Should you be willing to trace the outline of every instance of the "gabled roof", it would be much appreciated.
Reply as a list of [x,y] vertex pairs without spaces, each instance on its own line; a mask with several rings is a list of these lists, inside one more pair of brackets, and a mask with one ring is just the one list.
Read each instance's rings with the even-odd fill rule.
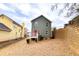
[[10,32],[11,30],[11,29],[4,25],[5,24],[0,23],[0,30]]
[[52,22],[45,17],[46,16],[41,15],[31,21],[32,23],[35,19],[36,20],[41,17],[45,18],[47,21]]
[[4,16],[8,18],[10,19],[8,20],[10,20],[15,24],[21,27],[22,29],[22,26],[13,20],[7,16],[3,14],[0,15],[0,16]]

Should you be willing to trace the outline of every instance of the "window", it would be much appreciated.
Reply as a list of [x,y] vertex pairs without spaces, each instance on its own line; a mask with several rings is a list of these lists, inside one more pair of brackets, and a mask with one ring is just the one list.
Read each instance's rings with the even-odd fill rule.
[[46,34],[48,34],[48,31],[46,31]]
[[15,29],[16,31],[17,27],[14,23],[13,28],[14,31]]
[[19,31],[20,33],[20,28]]
[[4,16],[2,16],[2,19],[4,19]]
[[39,22],[35,22],[36,26],[38,23]]
[[17,31],[16,34],[17,36]]
[[14,24],[13,26],[14,30],[16,27]]
[[48,23],[46,23],[46,26],[48,26]]

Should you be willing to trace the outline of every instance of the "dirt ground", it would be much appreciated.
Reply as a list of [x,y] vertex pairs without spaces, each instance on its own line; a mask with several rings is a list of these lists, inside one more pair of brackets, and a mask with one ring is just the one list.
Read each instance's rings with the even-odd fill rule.
[[60,39],[51,39],[39,41],[38,43],[34,42],[32,42],[29,44],[28,45],[25,39],[23,40],[22,40],[10,45],[1,49],[0,50],[0,55],[3,56],[71,56],[75,54],[68,48],[68,47],[65,41]]

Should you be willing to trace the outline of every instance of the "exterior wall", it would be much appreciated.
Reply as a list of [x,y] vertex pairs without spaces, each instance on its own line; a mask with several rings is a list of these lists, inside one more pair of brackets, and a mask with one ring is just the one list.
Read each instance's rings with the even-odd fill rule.
[[71,51],[74,51],[72,52],[76,55],[79,55],[79,26],[72,25],[68,25],[67,27],[60,30],[57,30],[56,33],[56,38],[59,39],[64,40],[67,44],[67,45]]
[[[33,21],[32,24],[32,31],[35,30],[37,30],[40,34],[41,35],[44,37],[51,37],[51,22],[50,22],[43,17],[42,17],[38,18],[38,19]],[[48,23],[48,26],[45,25]],[[47,35],[46,33],[47,30]]]
[[79,55],[79,16],[75,18],[74,18],[72,22],[74,22],[72,24],[66,27],[67,31],[67,42],[71,50],[74,51],[75,55]]
[[63,40],[67,38],[67,29],[66,28],[62,28],[57,30],[56,31],[55,38],[58,39],[62,39]]
[[12,29],[12,25],[13,27],[12,23],[13,24],[11,20],[8,20],[10,19],[4,16],[1,16],[0,19],[0,23],[3,23],[4,24],[8,27]]
[[66,31],[67,36],[66,40],[69,47],[72,51],[75,51],[73,52],[77,55],[79,55],[79,27],[73,26],[67,26],[67,33]]
[[18,25],[13,24],[13,28],[12,31],[15,36],[15,38],[23,37],[22,36],[22,31],[21,27],[17,26]]
[[1,17],[0,18],[0,23],[2,23],[6,25],[7,27],[11,29],[11,32],[1,31],[0,29],[0,41],[4,41],[14,39],[22,37],[22,33],[23,29],[19,26],[15,24],[10,20],[8,20],[10,19],[4,16],[3,16]]
[[23,27],[21,30],[21,35],[23,38],[26,33],[25,32],[26,29],[25,28],[25,23],[22,23],[22,27]]

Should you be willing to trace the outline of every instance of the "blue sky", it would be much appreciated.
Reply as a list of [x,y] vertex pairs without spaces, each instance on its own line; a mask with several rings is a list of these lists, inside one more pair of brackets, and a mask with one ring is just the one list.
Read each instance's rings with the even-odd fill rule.
[[[58,3],[58,8],[56,9],[55,7],[52,12],[51,7],[53,5],[57,5],[54,3],[0,3],[0,14],[4,14],[8,16],[20,24],[23,22],[25,22],[27,30],[28,28],[30,32],[31,28],[31,20],[39,16],[39,15],[43,15],[47,18],[52,21],[52,29],[53,27],[62,28],[63,27],[65,23],[69,23],[67,22],[72,19],[73,15],[74,16],[77,14],[73,14],[72,17],[67,18],[68,17],[64,17],[67,11],[67,7],[66,10],[62,9],[64,8],[64,3]],[[62,11],[63,11],[65,12],[62,12],[62,14],[59,12]],[[60,13],[61,15],[58,14]]]

